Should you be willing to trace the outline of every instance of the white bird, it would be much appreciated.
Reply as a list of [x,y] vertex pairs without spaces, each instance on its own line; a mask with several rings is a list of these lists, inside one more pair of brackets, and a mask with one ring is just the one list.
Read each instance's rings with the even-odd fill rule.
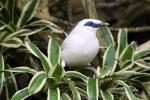
[[100,47],[99,42],[96,36],[96,33],[97,29],[103,25],[108,25],[108,23],[103,23],[102,21],[93,19],[85,19],[78,22],[78,23],[74,28],[63,42],[61,46],[62,51],[61,54],[62,61],[64,61],[64,62],[67,66],[71,68],[72,67],[81,67],[88,66],[93,59],[94,59],[98,52]]

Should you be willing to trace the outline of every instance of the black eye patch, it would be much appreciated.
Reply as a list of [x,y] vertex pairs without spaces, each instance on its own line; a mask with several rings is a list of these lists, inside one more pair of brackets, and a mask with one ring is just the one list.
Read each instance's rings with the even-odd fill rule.
[[95,23],[91,21],[87,22],[83,25],[85,26],[87,26],[91,27],[96,28],[100,27],[100,24]]

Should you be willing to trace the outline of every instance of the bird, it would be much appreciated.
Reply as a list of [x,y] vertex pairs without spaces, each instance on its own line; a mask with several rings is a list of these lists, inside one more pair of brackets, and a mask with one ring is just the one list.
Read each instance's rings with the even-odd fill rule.
[[97,37],[96,36],[97,29],[102,26],[107,25],[109,24],[96,19],[84,19],[80,21],[79,21],[75,27],[74,27],[70,33],[64,40],[61,45],[61,58],[64,64],[68,66],[70,68],[81,67],[85,67],[89,65],[94,59],[98,52],[100,48],[100,45]]

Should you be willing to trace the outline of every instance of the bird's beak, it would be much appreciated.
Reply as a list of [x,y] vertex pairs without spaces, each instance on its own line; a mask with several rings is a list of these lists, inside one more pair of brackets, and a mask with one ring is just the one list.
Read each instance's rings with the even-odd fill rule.
[[110,23],[103,22],[102,21],[101,26],[108,26],[109,24]]

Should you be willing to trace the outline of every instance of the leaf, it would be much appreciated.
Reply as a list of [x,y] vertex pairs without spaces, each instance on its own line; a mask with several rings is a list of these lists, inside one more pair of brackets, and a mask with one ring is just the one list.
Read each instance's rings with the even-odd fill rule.
[[141,49],[143,50],[136,51],[134,55],[134,59],[139,59],[149,54],[150,54],[150,49]]
[[18,36],[27,36],[35,34],[45,29],[45,27],[38,29],[27,32],[26,33],[18,34]]
[[116,62],[114,61],[116,61],[115,56],[116,56],[115,49],[115,44],[113,44],[109,46],[106,51],[103,57],[103,67],[107,67],[109,71],[110,70],[112,72],[114,72],[114,66],[116,66]]
[[61,50],[60,47],[53,38],[50,38],[48,45],[48,57],[49,61],[53,64],[51,65],[55,65],[60,64],[60,54]]
[[120,55],[123,50],[124,50],[128,43],[127,42],[127,29],[125,28],[123,29],[119,29],[118,38],[118,43],[119,55]]
[[98,29],[97,37],[98,37],[100,44],[102,47],[107,47],[111,45],[112,44],[114,44],[114,40],[110,30],[107,26],[102,26],[102,27]]
[[78,91],[82,96],[87,97],[87,92],[84,90],[78,87],[77,88]]
[[14,23],[15,17],[13,17],[17,15],[14,14],[15,0],[7,0],[6,3],[6,7],[8,11],[9,17],[9,21],[13,21]]
[[114,98],[111,92],[107,90],[100,90],[100,92],[102,96],[103,100],[114,100]]
[[29,1],[23,9],[23,12],[22,10],[21,15],[17,23],[17,28],[19,29],[25,25],[29,20],[31,20],[34,14],[39,3],[39,0],[32,0],[30,1]]
[[107,67],[100,68],[98,65],[97,70],[97,74],[99,78],[103,78],[110,75],[111,73],[111,71],[107,69],[109,68]]
[[73,81],[68,81],[69,85],[69,86],[71,89],[71,91],[73,95],[73,100],[81,100],[80,94],[77,89]]
[[32,69],[29,67],[19,66],[21,67],[16,67],[5,70],[6,71],[10,72],[23,73],[29,73],[33,75],[37,72],[36,70]]
[[[17,90],[18,92],[18,88],[17,83],[15,77],[15,75],[14,74],[10,72],[11,73],[5,73],[5,77],[6,85],[5,84],[6,94],[8,98],[10,98],[14,95]],[[12,68],[9,66],[8,64],[8,68]]]
[[146,61],[140,60],[135,61],[133,62],[140,67],[147,69],[150,69],[150,64],[145,62]]
[[28,87],[25,88],[20,90],[15,93],[11,99],[12,100],[23,100],[31,95],[33,95],[28,91]]
[[8,48],[17,48],[21,46],[22,42],[19,38],[13,38],[5,42],[0,43],[0,45]]
[[126,94],[129,100],[138,100],[132,92],[127,84],[120,80],[118,80],[115,82],[123,86],[125,89]]
[[29,24],[28,26],[45,26],[51,29],[53,32],[58,33],[64,33],[64,30],[58,26],[53,23],[49,21],[45,20],[42,19],[42,20],[35,21]]
[[62,95],[62,100],[71,100],[71,99],[68,94],[64,93]]
[[88,77],[81,73],[76,71],[67,71],[65,74],[65,76],[73,78],[78,78],[84,81],[85,82],[87,82]]
[[133,75],[146,75],[148,74],[144,73],[133,71],[119,71],[112,74],[116,77],[123,77],[121,78],[129,77]]
[[48,92],[48,95],[47,100],[60,100],[60,92],[59,88],[52,88],[50,89],[49,87],[47,94]]
[[0,17],[2,18],[0,19],[6,23],[9,23],[9,13],[6,7],[4,6],[3,6],[0,11],[1,15]]
[[98,80],[96,79],[94,79],[88,78],[87,83],[87,88],[88,100],[98,100],[99,94]]
[[10,34],[4,38],[3,42],[6,42],[13,38],[18,36],[22,34],[25,34],[31,32],[31,30],[27,29],[24,29],[20,30],[16,32]]
[[[3,87],[4,77],[4,73],[2,72],[0,72],[0,94],[1,94]],[[0,55],[0,70],[3,71],[4,69],[4,60],[3,55]]]
[[131,60],[132,61],[134,56],[133,55],[134,51],[132,47],[132,46],[129,45],[127,46],[126,47],[122,52],[120,56],[120,60],[122,63],[128,60]]
[[145,94],[147,98],[147,100],[149,100],[150,98],[150,96],[148,92],[142,83],[142,82],[135,80],[130,80],[128,81],[137,87],[141,89],[142,89]]
[[61,67],[63,66],[58,65],[57,66],[53,66],[49,72],[48,75],[49,79],[51,77],[53,77],[58,80],[59,80],[64,76],[65,72],[65,70]]
[[29,42],[26,41],[25,43],[26,47],[32,54],[38,58],[39,58],[42,63],[44,70],[48,73],[50,69],[52,66],[50,62],[49,62],[47,58],[38,48],[39,47],[37,47],[32,43],[28,41]]
[[28,89],[30,93],[34,94],[38,92],[42,89],[45,84],[46,80],[46,73],[43,71],[39,72],[37,72],[32,78],[28,86]]

